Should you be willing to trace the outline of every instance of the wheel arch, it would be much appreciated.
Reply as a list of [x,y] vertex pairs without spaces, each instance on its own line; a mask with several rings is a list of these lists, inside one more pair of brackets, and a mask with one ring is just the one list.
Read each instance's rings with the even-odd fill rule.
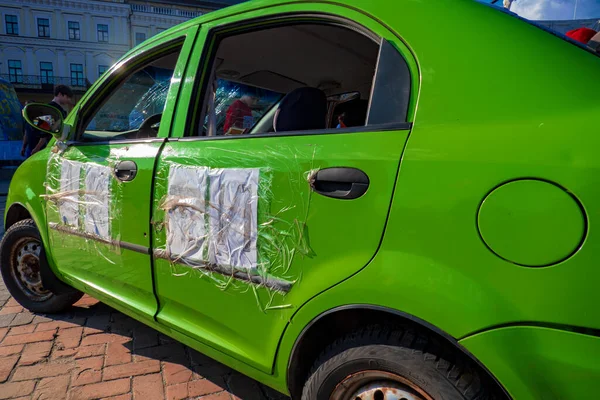
[[34,219],[29,211],[23,204],[19,203],[13,203],[9,208],[6,213],[5,224],[5,231],[9,229],[13,225],[18,222],[22,220],[29,219]]
[[292,399],[299,399],[302,391],[303,385],[315,361],[321,352],[336,338],[349,333],[356,328],[372,324],[409,324],[427,331],[431,334],[436,336],[473,361],[479,367],[480,371],[488,377],[498,386],[508,399],[510,398],[507,391],[491,372],[472,354],[465,348],[452,336],[430,323],[410,314],[398,310],[380,306],[365,304],[355,304],[336,307],[322,313],[311,320],[301,331],[292,348],[287,367],[287,386]]

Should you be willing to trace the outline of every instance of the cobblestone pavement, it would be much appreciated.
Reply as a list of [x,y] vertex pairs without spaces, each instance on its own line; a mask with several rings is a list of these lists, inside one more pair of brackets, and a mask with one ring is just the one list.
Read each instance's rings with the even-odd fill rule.
[[[0,399],[73,399],[151,400],[155,399],[254,400],[282,400],[286,397],[171,339],[88,296],[84,297],[67,312],[56,315],[35,315],[22,308],[8,293],[4,284],[0,278]],[[0,212],[3,216],[5,197],[0,196]]]

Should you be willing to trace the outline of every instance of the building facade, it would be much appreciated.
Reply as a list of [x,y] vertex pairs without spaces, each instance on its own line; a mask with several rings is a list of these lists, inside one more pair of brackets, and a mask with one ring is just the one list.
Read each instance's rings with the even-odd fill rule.
[[51,98],[54,84],[66,84],[72,87],[78,97],[107,69],[131,48],[158,33],[180,23],[227,4],[219,3],[198,3],[194,6],[172,2],[160,2],[112,0],[0,0],[0,77],[13,83],[22,102],[30,98],[37,101],[46,101]]

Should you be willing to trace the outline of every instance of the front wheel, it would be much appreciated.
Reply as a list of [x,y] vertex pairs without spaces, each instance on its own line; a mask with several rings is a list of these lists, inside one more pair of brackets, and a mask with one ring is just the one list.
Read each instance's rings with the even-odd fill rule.
[[471,400],[496,399],[496,387],[480,374],[471,361],[454,349],[445,347],[434,337],[409,327],[389,329],[384,327],[372,326],[355,332],[335,342],[323,353],[313,368],[302,394],[302,400]]
[[6,232],[0,244],[0,270],[2,277],[9,292],[20,305],[33,312],[50,313],[61,312],[73,304],[82,297],[83,293],[77,291],[66,294],[56,294],[45,288],[42,283],[41,272],[41,267],[48,268],[45,252],[39,233],[33,220],[27,219],[12,225]]

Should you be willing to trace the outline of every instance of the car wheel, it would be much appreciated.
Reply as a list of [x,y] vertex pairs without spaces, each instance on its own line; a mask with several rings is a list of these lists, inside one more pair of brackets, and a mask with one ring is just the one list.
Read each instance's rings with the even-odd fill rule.
[[43,287],[40,270],[41,265],[47,267],[47,260],[39,232],[33,220],[27,219],[12,225],[6,232],[0,244],[0,270],[2,277],[9,292],[20,305],[33,312],[52,313],[63,311],[82,297],[83,293],[76,291],[66,294],[56,294]]
[[448,399],[469,400],[495,399],[495,387],[481,377],[474,363],[456,350],[445,347],[435,338],[409,327],[391,329],[383,327],[373,326],[355,332],[338,340],[327,348],[315,364],[303,390],[302,400],[444,400]]

